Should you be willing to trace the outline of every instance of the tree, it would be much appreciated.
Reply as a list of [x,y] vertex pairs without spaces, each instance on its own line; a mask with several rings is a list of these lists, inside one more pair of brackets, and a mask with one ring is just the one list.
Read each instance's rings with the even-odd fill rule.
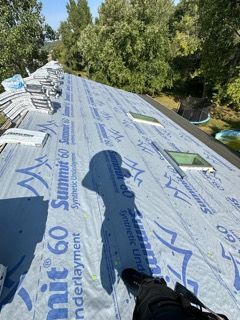
[[[200,16],[199,21],[200,29],[200,33],[202,40],[202,57],[201,66],[205,81],[205,94],[208,94],[215,90],[217,95],[223,101],[224,99],[229,100],[232,90],[239,81],[240,51],[240,6],[239,1],[235,0],[230,1],[226,0],[210,1],[212,0],[199,0],[199,12]],[[231,84],[231,88],[229,90],[227,86]],[[238,98],[240,101],[240,92]]]
[[92,23],[92,17],[88,5],[87,0],[78,0],[77,2],[74,0],[69,0],[66,7],[67,8],[68,16],[67,20],[61,23],[59,33],[60,31],[60,35],[62,42],[62,56],[65,64],[69,67],[75,70],[80,70],[83,68],[82,59],[82,54],[77,45],[77,41],[79,40],[81,33],[86,27],[87,25]]
[[99,17],[96,24],[86,28],[81,37],[79,43],[79,47],[82,51],[89,75],[98,81],[129,90],[137,92],[147,92],[153,94],[160,91],[164,86],[171,86],[171,72],[169,64],[171,53],[168,24],[173,7],[171,0],[152,0],[151,3],[146,0],[107,0],[100,6]]
[[44,36],[45,40],[53,41],[56,40],[57,36],[55,31],[54,31],[50,25],[46,24],[44,26]]
[[199,35],[199,13],[198,0],[182,0],[176,7],[170,22],[172,45],[174,53],[173,65],[174,73],[174,86],[184,91],[184,93],[193,94],[202,94],[203,81],[201,75],[200,65],[201,57],[201,39]]
[[37,68],[41,63],[46,61],[46,54],[41,50],[44,44],[43,19],[41,16],[41,4],[36,0],[27,0],[23,1],[19,0],[0,0],[0,53],[0,82],[5,78],[11,76],[15,73],[25,74],[25,68],[26,66],[33,70]]
[[195,54],[200,49],[201,45],[201,41],[199,37],[199,13],[198,0],[182,0],[176,7],[173,16],[171,20],[171,29],[173,37],[174,45],[176,46],[175,51],[176,49],[176,55],[181,56],[187,56]]

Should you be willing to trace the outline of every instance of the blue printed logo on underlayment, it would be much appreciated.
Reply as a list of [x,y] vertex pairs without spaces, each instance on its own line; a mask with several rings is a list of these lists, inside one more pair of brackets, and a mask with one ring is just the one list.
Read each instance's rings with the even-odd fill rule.
[[48,163],[48,159],[46,155],[43,156],[35,159],[34,158],[35,164],[29,167],[24,168],[15,170],[17,171],[15,172],[23,175],[23,179],[16,184],[20,186],[27,189],[32,192],[35,196],[40,196],[40,189],[44,189],[48,190],[49,186],[47,182],[45,177],[48,177],[52,169],[51,165]]
[[190,205],[190,206],[192,205],[190,201],[191,199],[191,197],[187,194],[181,190],[180,190],[178,186],[178,182],[169,175],[167,174],[169,173],[165,173],[164,176],[164,177],[168,179],[168,181],[165,185],[165,187],[175,193],[173,194],[174,198],[178,199]]
[[107,120],[110,120],[114,117],[112,115],[107,112],[103,111],[102,110],[101,115],[102,117]]
[[54,120],[50,120],[45,123],[43,124],[38,124],[37,127],[39,127],[41,132],[45,132],[49,134],[50,136],[55,135],[57,135],[56,129],[57,131],[58,127],[58,126]]
[[137,147],[140,148],[141,151],[149,155],[153,156],[156,152],[154,148],[152,147],[151,140],[148,138],[144,138],[144,140],[142,139],[138,139]]
[[215,188],[221,191],[224,191],[224,189],[222,185],[222,181],[217,175],[217,171],[214,171],[214,172],[210,174],[207,172],[201,172],[202,177],[207,181]]
[[17,295],[21,298],[29,312],[32,310],[32,301],[29,293],[22,285],[25,275],[22,275],[19,282],[14,281],[15,274],[17,273],[19,268],[21,267],[25,260],[26,256],[22,256],[18,262],[7,272],[6,278],[4,282],[4,292],[6,293],[2,300],[0,302],[0,309],[11,300],[15,293],[17,291]]
[[237,199],[233,197],[226,197],[226,200],[231,203],[232,206],[236,209],[240,211],[240,201]]
[[112,128],[108,130],[109,132],[110,139],[111,137],[112,139],[113,140],[118,143],[122,142],[122,141],[124,137],[124,135],[122,135],[119,131]]
[[131,176],[139,188],[140,186],[143,181],[142,176],[145,172],[145,170],[141,169],[139,165],[139,163],[134,160],[129,159],[131,158],[124,157],[123,160],[123,164],[130,169],[131,175]]
[[[59,319],[69,319],[69,304],[71,299],[71,312],[74,312],[74,319],[84,319],[85,306],[84,305],[84,289],[83,280],[84,264],[82,263],[81,244],[80,233],[70,233],[64,226],[55,226],[48,229],[49,240],[47,246],[49,257],[44,260],[43,265],[45,269],[47,278],[44,278],[44,282],[39,281],[40,290],[39,294],[46,303],[48,308],[47,312],[46,319],[50,320]],[[69,269],[62,265],[63,257],[58,264],[53,264],[59,256],[62,256],[68,253],[68,260],[72,259],[72,268]],[[72,294],[69,293],[69,283],[71,280],[71,287],[74,287]],[[70,245],[72,246],[71,253],[71,257],[68,250]]]
[[[178,267],[170,265],[173,263],[167,265],[168,270],[171,275],[180,282],[186,287],[193,291],[196,296],[198,292],[198,283],[194,280],[189,278],[188,271],[188,267],[191,259],[193,255],[192,251],[187,249],[182,248],[177,245],[177,237],[178,237],[177,233],[166,228],[161,225],[156,221],[154,221],[157,227],[158,227],[158,231],[153,231],[153,233],[160,243],[166,247],[171,251],[172,257],[171,259],[174,263],[174,258],[176,258],[178,262],[177,265]],[[168,283],[171,280],[168,274],[165,278]],[[183,262],[179,263],[179,259]]]
[[132,121],[128,118],[126,120],[125,118],[122,122],[122,124],[123,124],[125,128],[132,129],[136,128],[135,127]]
[[240,291],[240,259],[236,259],[235,256],[234,258],[230,251],[227,252],[227,251],[221,243],[220,244],[222,253],[221,251],[221,253],[223,258],[229,262],[229,266],[231,263],[231,266],[234,271],[234,279],[233,284],[234,288],[238,291]]
[[[194,202],[200,208],[203,213],[208,214],[212,214],[212,215],[216,213],[216,210],[210,206],[208,202],[200,195],[197,189],[195,189],[193,185],[185,179],[181,179],[177,176],[175,180],[170,174],[166,173],[165,173],[164,177],[168,179],[168,181],[165,185],[165,189],[166,187],[174,192],[174,198],[178,199],[186,203],[191,206]],[[180,184],[185,188],[187,192],[183,192],[180,188]]]
[[226,160],[225,162],[223,158],[222,160],[220,156],[216,156],[212,154],[209,153],[208,150],[204,149],[204,155],[207,161],[208,161],[213,165],[218,165],[226,168],[230,171],[233,172],[235,171],[230,165]]

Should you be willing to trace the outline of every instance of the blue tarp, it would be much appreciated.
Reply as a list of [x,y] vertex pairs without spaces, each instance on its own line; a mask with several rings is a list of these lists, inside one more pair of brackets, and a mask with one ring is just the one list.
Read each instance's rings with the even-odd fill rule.
[[16,91],[24,88],[24,82],[21,76],[22,75],[17,74],[12,77],[4,80],[3,80],[1,84],[2,84],[6,92],[7,91]]

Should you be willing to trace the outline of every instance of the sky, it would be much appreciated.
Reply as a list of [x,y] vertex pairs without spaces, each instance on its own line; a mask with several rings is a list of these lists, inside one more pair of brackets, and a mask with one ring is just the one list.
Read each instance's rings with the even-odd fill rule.
[[[60,24],[60,22],[66,20],[67,17],[66,4],[69,0],[41,0],[43,7],[42,12],[45,17],[47,23],[55,30],[57,30]],[[101,0],[88,0],[88,3],[93,17],[96,17],[98,14],[98,8],[103,1]],[[175,0],[175,3],[179,2],[179,0]]]
[[[55,30],[57,30],[59,26],[60,22],[66,20],[67,16],[66,5],[68,1],[69,0],[41,0],[43,7],[42,12],[45,17],[47,23]],[[93,17],[96,17],[98,14],[98,8],[103,1],[101,0],[88,0],[88,3]]]

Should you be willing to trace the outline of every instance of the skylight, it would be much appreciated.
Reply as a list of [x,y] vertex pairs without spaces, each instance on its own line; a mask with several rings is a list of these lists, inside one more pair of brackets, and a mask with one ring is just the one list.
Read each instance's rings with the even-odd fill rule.
[[163,127],[163,126],[157,119],[150,116],[148,116],[132,112],[128,112],[128,116],[133,120],[139,122],[146,123],[148,124],[155,125]]
[[194,153],[181,152],[173,151],[167,151],[166,149],[167,154],[171,157],[180,168],[185,169],[207,170],[214,170],[213,166],[204,159],[198,154]]

